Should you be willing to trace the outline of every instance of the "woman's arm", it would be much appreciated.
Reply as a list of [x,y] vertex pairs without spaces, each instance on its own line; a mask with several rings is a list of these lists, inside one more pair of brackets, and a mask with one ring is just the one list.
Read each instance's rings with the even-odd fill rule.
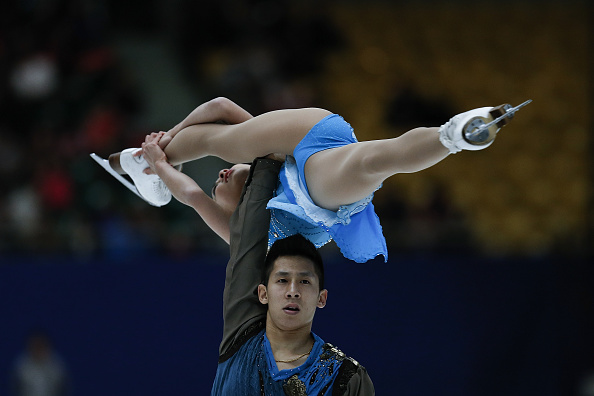
[[229,244],[230,238],[229,220],[232,213],[225,210],[220,206],[209,196],[205,193],[193,179],[177,170],[168,162],[165,154],[159,146],[159,142],[165,134],[165,132],[149,134],[142,146],[144,157],[148,163],[152,172],[156,174],[160,177],[170,190],[172,194],[178,201],[195,209],[206,224],[218,235]]
[[184,120],[168,131],[160,141],[159,145],[163,150],[179,131],[189,126],[198,124],[209,123],[215,123],[220,122],[228,124],[236,124],[241,123],[254,117],[251,114],[229,99],[223,97],[219,97],[200,105],[189,114]]

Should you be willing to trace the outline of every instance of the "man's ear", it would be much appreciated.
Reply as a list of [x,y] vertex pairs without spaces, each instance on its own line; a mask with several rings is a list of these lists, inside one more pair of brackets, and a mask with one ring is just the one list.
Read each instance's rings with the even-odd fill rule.
[[328,291],[325,289],[320,292],[319,299],[317,305],[318,308],[324,308],[326,305],[328,295]]
[[260,302],[265,305],[269,303],[268,302],[267,289],[265,285],[261,284],[259,284],[258,287],[258,297]]

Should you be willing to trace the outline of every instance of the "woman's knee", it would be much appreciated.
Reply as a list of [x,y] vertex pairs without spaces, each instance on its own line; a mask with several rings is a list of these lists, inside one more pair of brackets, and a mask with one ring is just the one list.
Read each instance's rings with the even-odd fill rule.
[[229,99],[225,97],[217,97],[207,102],[208,109],[209,113],[217,114],[224,118],[228,114],[229,114],[234,103]]

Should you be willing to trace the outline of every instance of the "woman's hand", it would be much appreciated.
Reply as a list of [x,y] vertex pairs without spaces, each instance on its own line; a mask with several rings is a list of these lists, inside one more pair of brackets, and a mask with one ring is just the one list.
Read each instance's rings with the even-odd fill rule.
[[168,163],[167,157],[160,145],[161,140],[165,134],[165,132],[161,132],[157,133],[152,133],[146,136],[145,141],[141,146],[142,148],[141,154],[143,155],[150,167],[145,170],[145,173],[149,174],[156,173],[155,165],[159,162],[163,162]]
[[164,134],[163,135],[159,141],[159,143],[158,144],[161,149],[164,150],[166,146],[170,143],[173,137],[173,135],[168,133],[162,132],[160,132]]

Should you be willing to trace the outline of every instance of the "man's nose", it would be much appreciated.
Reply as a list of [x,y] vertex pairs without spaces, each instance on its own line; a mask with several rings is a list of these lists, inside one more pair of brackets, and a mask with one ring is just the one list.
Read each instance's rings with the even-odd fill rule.
[[220,169],[219,175],[218,175],[220,179],[223,179],[225,174],[228,170],[229,169],[222,169],[221,171]]
[[291,298],[299,298],[300,296],[300,294],[298,288],[298,284],[295,282],[291,282],[289,285],[286,295]]

